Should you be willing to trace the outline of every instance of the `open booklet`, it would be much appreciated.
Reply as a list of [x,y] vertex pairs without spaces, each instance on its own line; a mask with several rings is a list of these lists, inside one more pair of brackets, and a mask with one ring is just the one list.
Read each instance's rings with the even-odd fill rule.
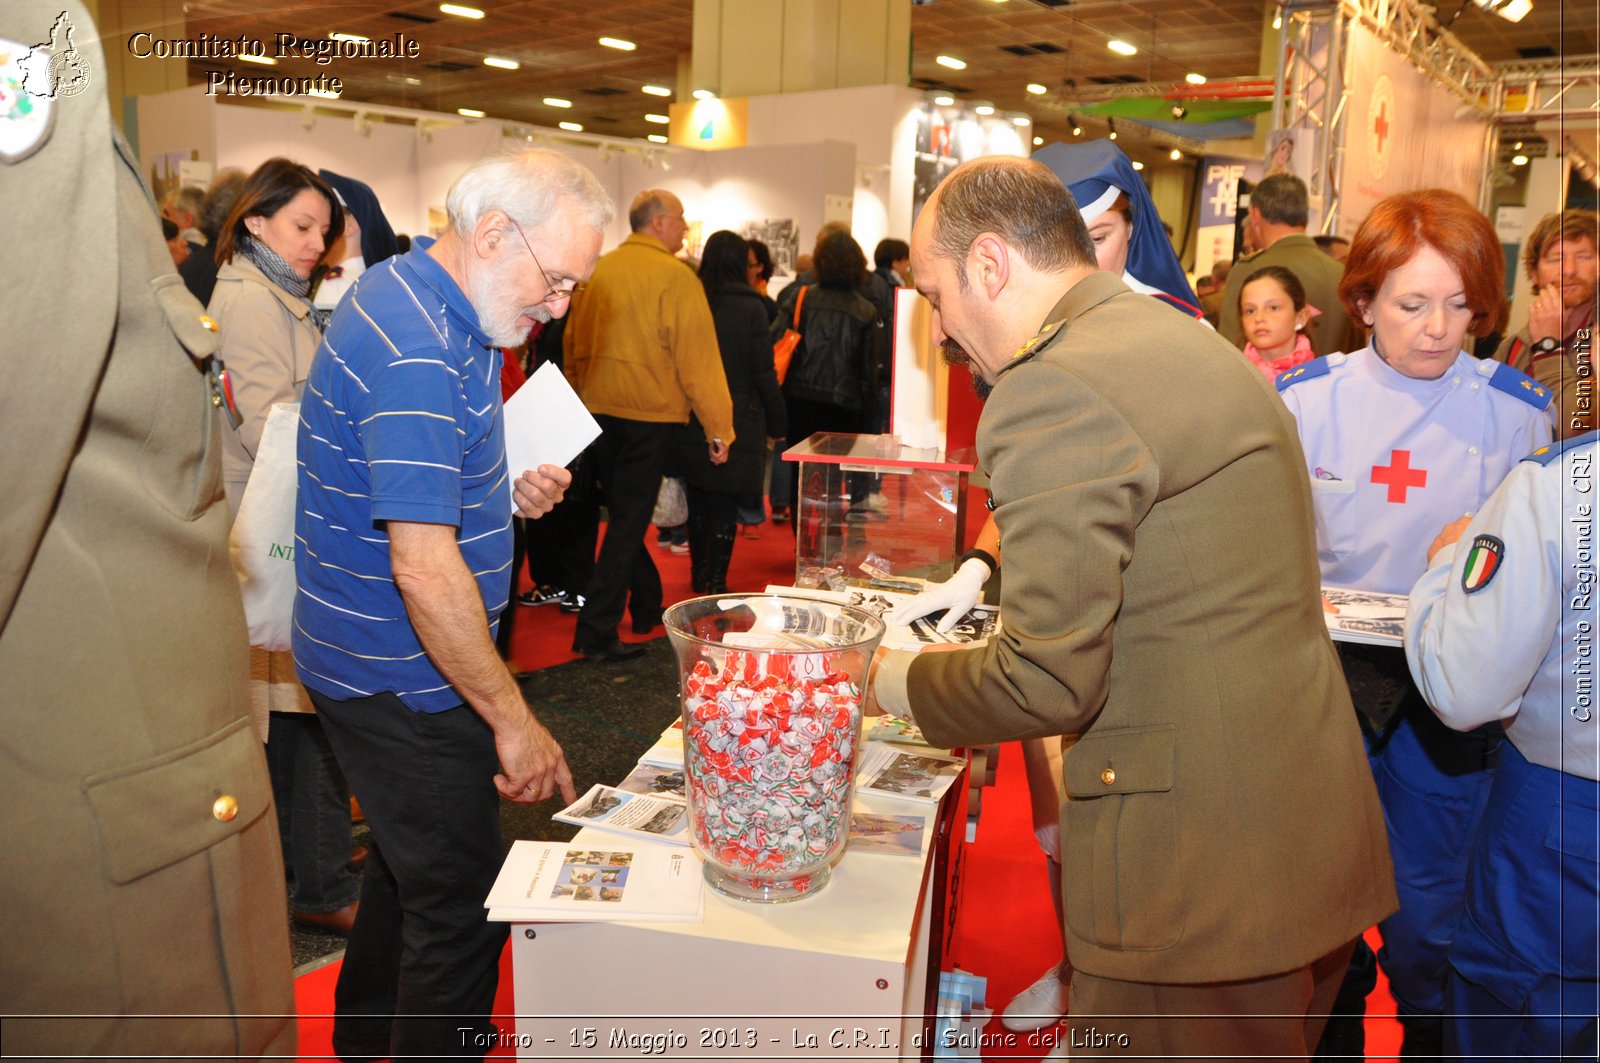
[[571,844],[516,840],[485,903],[493,921],[700,921],[703,917],[703,864],[689,849],[649,845],[596,849]]
[[1408,606],[1408,595],[1362,591],[1332,587],[1322,587],[1322,595],[1326,603],[1338,610],[1335,614],[1324,610],[1324,618],[1332,638],[1337,641],[1399,647],[1403,644],[1404,625]]
[[596,784],[574,803],[551,816],[554,820],[583,827],[589,827],[656,841],[689,845],[686,805],[682,800],[668,795],[647,795]]
[[782,596],[832,602],[862,609],[884,620],[887,628],[882,644],[888,648],[916,651],[934,645],[980,645],[999,629],[999,611],[993,606],[979,605],[965,613],[948,633],[935,630],[944,615],[940,610],[904,626],[891,623],[887,617],[895,608],[914,599],[917,595],[873,588],[852,588],[842,591],[769,585],[765,593]]
[[932,802],[937,802],[960,774],[965,764],[963,759],[872,742],[861,745],[858,764],[857,789],[893,797]]

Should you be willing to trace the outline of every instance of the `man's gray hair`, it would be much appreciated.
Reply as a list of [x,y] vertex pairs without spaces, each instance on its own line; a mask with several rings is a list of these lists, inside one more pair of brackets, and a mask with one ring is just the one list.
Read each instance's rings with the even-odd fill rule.
[[473,164],[455,181],[446,197],[448,223],[461,237],[469,237],[485,213],[496,209],[504,211],[523,228],[537,227],[550,218],[564,199],[578,204],[584,225],[602,231],[616,215],[610,196],[590,171],[568,157],[552,151],[526,150],[488,157]]
[[1264,220],[1273,224],[1302,228],[1307,227],[1309,216],[1308,190],[1304,182],[1296,176],[1289,174],[1274,174],[1263,178],[1250,192],[1250,207],[1258,211]]

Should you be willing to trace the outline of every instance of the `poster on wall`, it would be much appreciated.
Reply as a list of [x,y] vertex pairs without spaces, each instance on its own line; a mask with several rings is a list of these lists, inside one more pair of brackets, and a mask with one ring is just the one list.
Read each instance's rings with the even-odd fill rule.
[[930,100],[923,103],[917,114],[916,159],[914,169],[913,202],[913,220],[940,181],[961,162],[987,155],[1010,155],[1028,157],[1030,149],[1019,129],[1007,118],[998,115],[984,116],[960,106],[940,106]]
[[1209,273],[1216,260],[1234,260],[1237,231],[1237,213],[1242,182],[1255,183],[1263,176],[1261,162],[1218,156],[1207,156],[1200,167],[1202,188],[1198,205],[1197,237],[1194,270],[1197,277]]
[[1376,203],[1387,195],[1429,187],[1449,189],[1476,203],[1486,161],[1487,121],[1360,25],[1350,27],[1346,82],[1349,88],[1338,234],[1350,237]]
[[737,231],[747,240],[758,240],[766,245],[772,257],[775,276],[793,276],[795,272],[794,265],[799,252],[798,221],[793,218],[747,220],[740,225]]

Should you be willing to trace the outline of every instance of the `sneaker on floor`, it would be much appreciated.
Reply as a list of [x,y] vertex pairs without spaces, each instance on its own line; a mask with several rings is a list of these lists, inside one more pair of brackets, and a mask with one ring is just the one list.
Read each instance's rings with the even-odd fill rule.
[[1000,1016],[1001,1023],[1008,1030],[1022,1032],[1040,1029],[1057,1023],[1067,1012],[1069,984],[1060,982],[1060,964],[1051,967],[1034,983],[1017,994],[1006,1006]]
[[552,604],[562,601],[566,596],[566,592],[549,585],[538,585],[533,590],[517,596],[517,605],[534,607]]
[[581,612],[586,600],[584,595],[580,594],[565,595],[559,606],[560,611],[565,614],[576,614]]

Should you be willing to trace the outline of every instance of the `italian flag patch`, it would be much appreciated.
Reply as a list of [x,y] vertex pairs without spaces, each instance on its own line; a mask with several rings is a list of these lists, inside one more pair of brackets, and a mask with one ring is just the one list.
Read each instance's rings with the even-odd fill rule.
[[1486,587],[1497,572],[1503,557],[1505,547],[1502,541],[1493,536],[1479,535],[1473,540],[1462,576],[1462,585],[1467,594],[1473,593]]

